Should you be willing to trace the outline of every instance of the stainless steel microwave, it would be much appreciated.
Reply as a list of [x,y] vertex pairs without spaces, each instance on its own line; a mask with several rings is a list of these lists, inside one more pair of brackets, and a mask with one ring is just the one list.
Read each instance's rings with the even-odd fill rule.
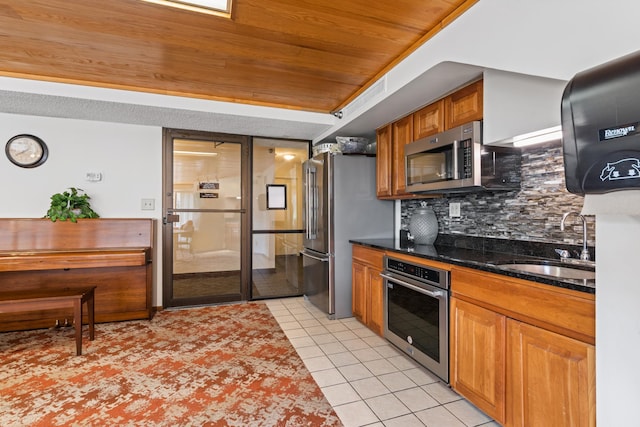
[[520,188],[521,177],[520,172],[521,157],[519,149],[510,147],[483,146],[481,142],[482,122],[474,121],[441,133],[420,139],[405,145],[404,150],[406,189],[407,193],[449,193],[486,190],[507,190]]

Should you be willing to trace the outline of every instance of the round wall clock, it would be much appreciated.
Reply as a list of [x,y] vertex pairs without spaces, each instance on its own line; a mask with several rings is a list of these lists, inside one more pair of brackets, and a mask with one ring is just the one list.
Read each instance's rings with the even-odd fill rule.
[[48,149],[43,140],[33,135],[21,134],[13,137],[8,141],[5,148],[5,152],[9,160],[16,165],[21,167],[28,168],[36,167],[42,164],[47,160],[48,154]]

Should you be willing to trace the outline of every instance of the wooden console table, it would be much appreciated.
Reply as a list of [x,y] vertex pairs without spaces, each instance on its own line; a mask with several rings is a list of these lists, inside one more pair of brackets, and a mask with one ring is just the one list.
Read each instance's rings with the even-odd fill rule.
[[87,305],[88,322],[89,330],[89,339],[93,341],[95,337],[94,322],[95,318],[94,313],[94,291],[96,286],[76,289],[71,288],[57,289],[31,290],[0,292],[0,313],[16,313],[26,311],[46,310],[72,308],[73,310],[73,324],[75,329],[76,349],[76,355],[82,355],[82,321],[83,317],[82,310],[83,303]]

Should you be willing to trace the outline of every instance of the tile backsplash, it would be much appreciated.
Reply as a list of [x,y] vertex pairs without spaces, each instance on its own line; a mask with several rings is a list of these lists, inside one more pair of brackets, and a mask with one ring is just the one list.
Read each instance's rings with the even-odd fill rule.
[[[583,204],[583,197],[568,192],[565,187],[563,158],[561,141],[558,141],[539,146],[523,148],[521,169],[522,177],[521,189],[512,191],[484,192],[448,195],[442,198],[424,200],[435,211],[439,225],[439,233],[444,234],[545,242],[550,243],[582,244],[582,223],[574,216],[568,218],[564,232],[560,230],[560,222],[563,214],[570,211],[580,212]],[[408,228],[410,217],[422,200],[415,199],[401,201],[401,228]],[[588,215],[588,246],[595,246],[595,218]],[[449,218],[449,205],[452,201],[460,203],[461,218]]]

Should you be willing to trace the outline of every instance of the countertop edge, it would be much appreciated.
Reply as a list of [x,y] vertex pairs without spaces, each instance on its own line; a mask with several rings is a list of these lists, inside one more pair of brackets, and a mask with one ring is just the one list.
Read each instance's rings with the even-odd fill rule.
[[[417,245],[417,247],[410,249],[398,248],[393,239],[384,240],[380,239],[351,239],[350,243],[372,248],[411,256],[479,270],[506,276],[530,281],[591,294],[595,294],[595,281],[583,279],[565,279],[561,280],[546,276],[531,274],[510,270],[493,265],[484,261],[476,261],[462,257],[458,258],[437,253],[438,247]],[[505,254],[491,253],[489,254],[476,251],[481,259],[501,256],[503,257],[508,256]],[[534,259],[540,260],[542,258],[528,257]],[[475,252],[471,250],[464,250],[467,252]],[[525,258],[522,255],[517,258]],[[451,248],[453,251],[457,248]]]

